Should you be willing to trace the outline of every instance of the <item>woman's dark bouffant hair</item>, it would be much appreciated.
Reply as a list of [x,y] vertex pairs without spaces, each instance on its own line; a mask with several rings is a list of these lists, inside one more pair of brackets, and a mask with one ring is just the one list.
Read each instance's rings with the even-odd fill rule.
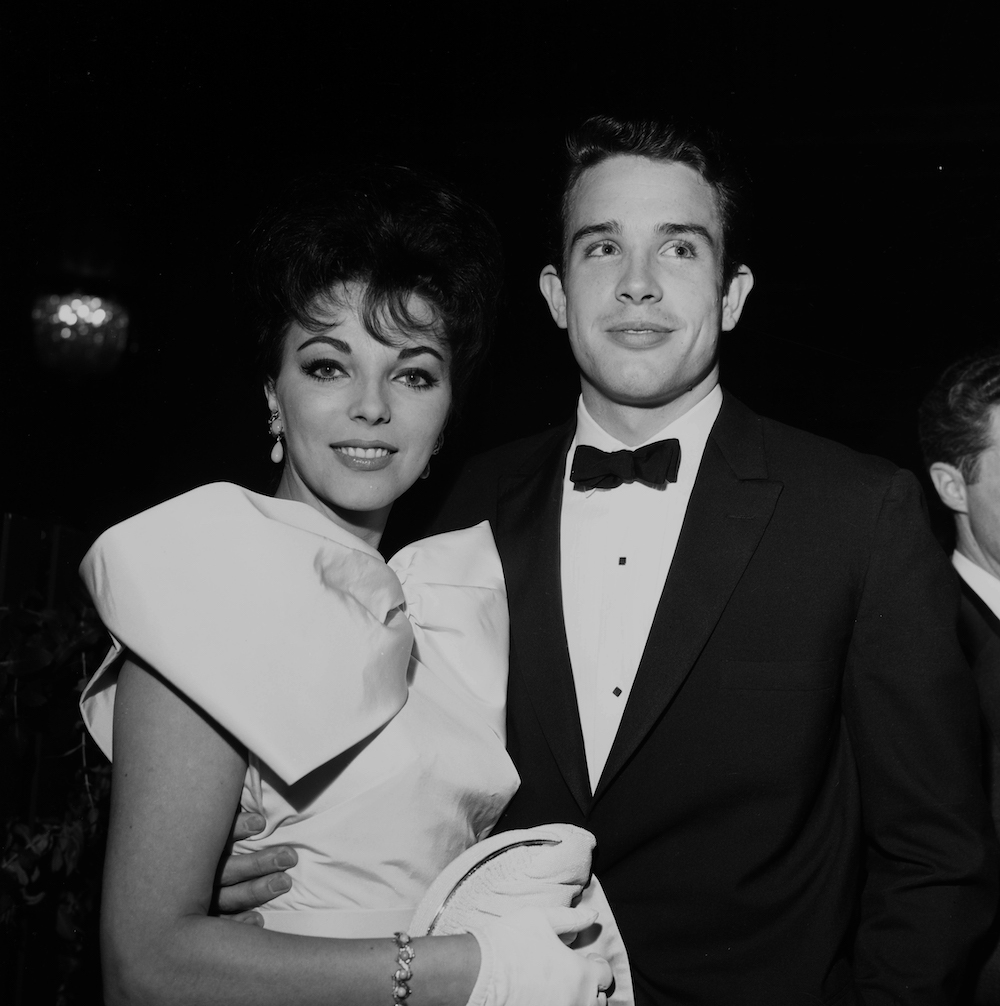
[[[389,326],[413,335],[428,332],[442,335],[451,353],[450,375],[455,399],[459,400],[484,357],[494,326],[500,291],[502,259],[499,235],[486,212],[447,185],[402,167],[370,166],[347,174],[317,176],[295,183],[284,202],[266,214],[255,228],[250,280],[258,344],[258,364],[265,380],[274,380],[280,370],[284,337],[293,321],[308,331],[327,329],[323,307],[338,306],[344,284],[357,284],[363,290],[358,309],[363,326],[376,340],[390,345]],[[408,310],[410,295],[417,294],[435,311],[433,321],[422,321]]]

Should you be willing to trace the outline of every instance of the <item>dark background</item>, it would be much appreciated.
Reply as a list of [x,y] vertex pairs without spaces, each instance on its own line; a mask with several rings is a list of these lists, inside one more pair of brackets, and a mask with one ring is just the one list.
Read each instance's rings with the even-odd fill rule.
[[[816,5],[796,16],[761,13],[762,5],[721,5],[680,16],[670,5],[602,4],[554,2],[529,5],[370,4],[364,7],[272,5],[269,15],[205,4],[197,11],[134,5],[131,12],[46,3],[11,17],[3,29],[2,226],[0,368],[0,509],[76,527],[89,536],[145,506],[207,480],[227,479],[265,490],[272,475],[263,396],[255,383],[232,276],[240,239],[281,179],[312,167],[372,155],[434,171],[456,181],[494,214],[505,239],[508,290],[491,367],[463,423],[453,426],[432,478],[396,509],[394,542],[419,524],[463,456],[563,419],[574,403],[572,360],[537,291],[550,177],[567,127],[591,112],[703,118],[733,138],[753,180],[755,290],[737,332],[724,340],[724,383],[755,410],[917,468],[914,408],[940,369],[959,354],[999,339],[995,325],[998,137],[996,70],[986,16],[964,10],[893,18]],[[130,349],[111,376],[69,378],[39,366],[32,348],[30,309],[35,295],[76,289],[114,294],[131,311]]]
[[[433,473],[397,507],[384,542],[388,550],[418,531],[464,456],[564,419],[574,405],[576,385],[572,360],[537,291],[551,178],[566,129],[590,113],[695,118],[714,123],[736,143],[753,182],[754,240],[748,258],[758,280],[738,330],[724,339],[725,385],[760,412],[917,469],[916,404],[944,366],[962,353],[1000,342],[997,326],[998,126],[995,38],[986,6],[938,5],[932,14],[884,14],[879,6],[801,5],[802,13],[775,15],[763,4],[688,5],[611,2],[486,3],[274,4],[258,15],[251,5],[58,4],[35,0],[0,15],[0,514],[9,513],[8,591],[20,542],[21,582],[38,586],[24,610],[10,608],[1,641],[17,663],[1,696],[4,773],[0,805],[12,796],[26,834],[67,834],[87,820],[78,869],[21,850],[26,869],[42,866],[23,894],[41,900],[16,915],[15,938],[0,951],[3,992],[16,972],[14,1002],[79,1004],[99,999],[96,911],[103,823],[91,790],[108,784],[102,761],[80,770],[75,683],[99,660],[100,631],[71,605],[72,555],[103,527],[206,480],[229,479],[265,492],[274,476],[263,396],[256,384],[234,276],[241,240],[263,204],[288,177],[325,165],[375,156],[449,176],[491,211],[505,238],[507,285],[495,354],[464,420],[452,424]],[[115,372],[104,376],[68,375],[42,367],[33,350],[31,309],[35,296],[76,290],[119,299],[131,313],[130,346]],[[7,709],[18,673],[20,706]],[[22,897],[6,872],[4,891]]]

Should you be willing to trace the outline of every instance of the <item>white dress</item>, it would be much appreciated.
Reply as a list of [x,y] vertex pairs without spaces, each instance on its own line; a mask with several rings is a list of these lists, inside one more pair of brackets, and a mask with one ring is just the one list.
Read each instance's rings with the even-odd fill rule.
[[263,833],[237,847],[246,851],[262,844],[291,844],[299,854],[291,891],[263,907],[266,928],[305,935],[383,937],[407,926],[414,909],[437,874],[462,851],[488,834],[519,782],[503,745],[508,629],[502,569],[487,523],[408,546],[386,564],[376,551],[305,504],[262,496],[223,482],[196,489],[127,520],[101,535],[80,570],[115,644],[80,700],[85,722],[98,744],[111,758],[114,694],[122,653],[131,650],[248,747],[250,761],[242,793],[242,809],[260,812],[268,823]]

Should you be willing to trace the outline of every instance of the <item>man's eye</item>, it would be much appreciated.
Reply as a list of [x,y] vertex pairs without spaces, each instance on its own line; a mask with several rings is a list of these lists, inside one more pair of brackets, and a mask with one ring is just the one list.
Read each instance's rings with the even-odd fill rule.
[[679,241],[668,245],[665,250],[670,256],[681,258],[692,258],[696,257],[696,249],[690,242]]
[[590,246],[587,250],[588,257],[605,257],[617,253],[617,246],[612,241],[600,241]]

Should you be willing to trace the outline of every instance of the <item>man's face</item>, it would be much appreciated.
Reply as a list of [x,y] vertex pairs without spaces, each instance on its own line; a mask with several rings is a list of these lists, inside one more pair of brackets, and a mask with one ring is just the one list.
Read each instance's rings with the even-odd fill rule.
[[980,455],[976,482],[966,485],[966,504],[970,530],[979,554],[974,560],[1000,579],[1000,406],[993,406],[990,416],[990,446]]
[[562,282],[551,265],[542,272],[541,286],[557,325],[565,329],[581,372],[584,402],[595,416],[616,406],[656,408],[678,402],[680,415],[716,384],[719,331],[734,328],[753,280],[746,268],[723,290],[721,277],[722,233],[713,191],[695,171],[685,165],[628,155],[609,158],[583,173],[572,194],[567,224],[566,268]]

